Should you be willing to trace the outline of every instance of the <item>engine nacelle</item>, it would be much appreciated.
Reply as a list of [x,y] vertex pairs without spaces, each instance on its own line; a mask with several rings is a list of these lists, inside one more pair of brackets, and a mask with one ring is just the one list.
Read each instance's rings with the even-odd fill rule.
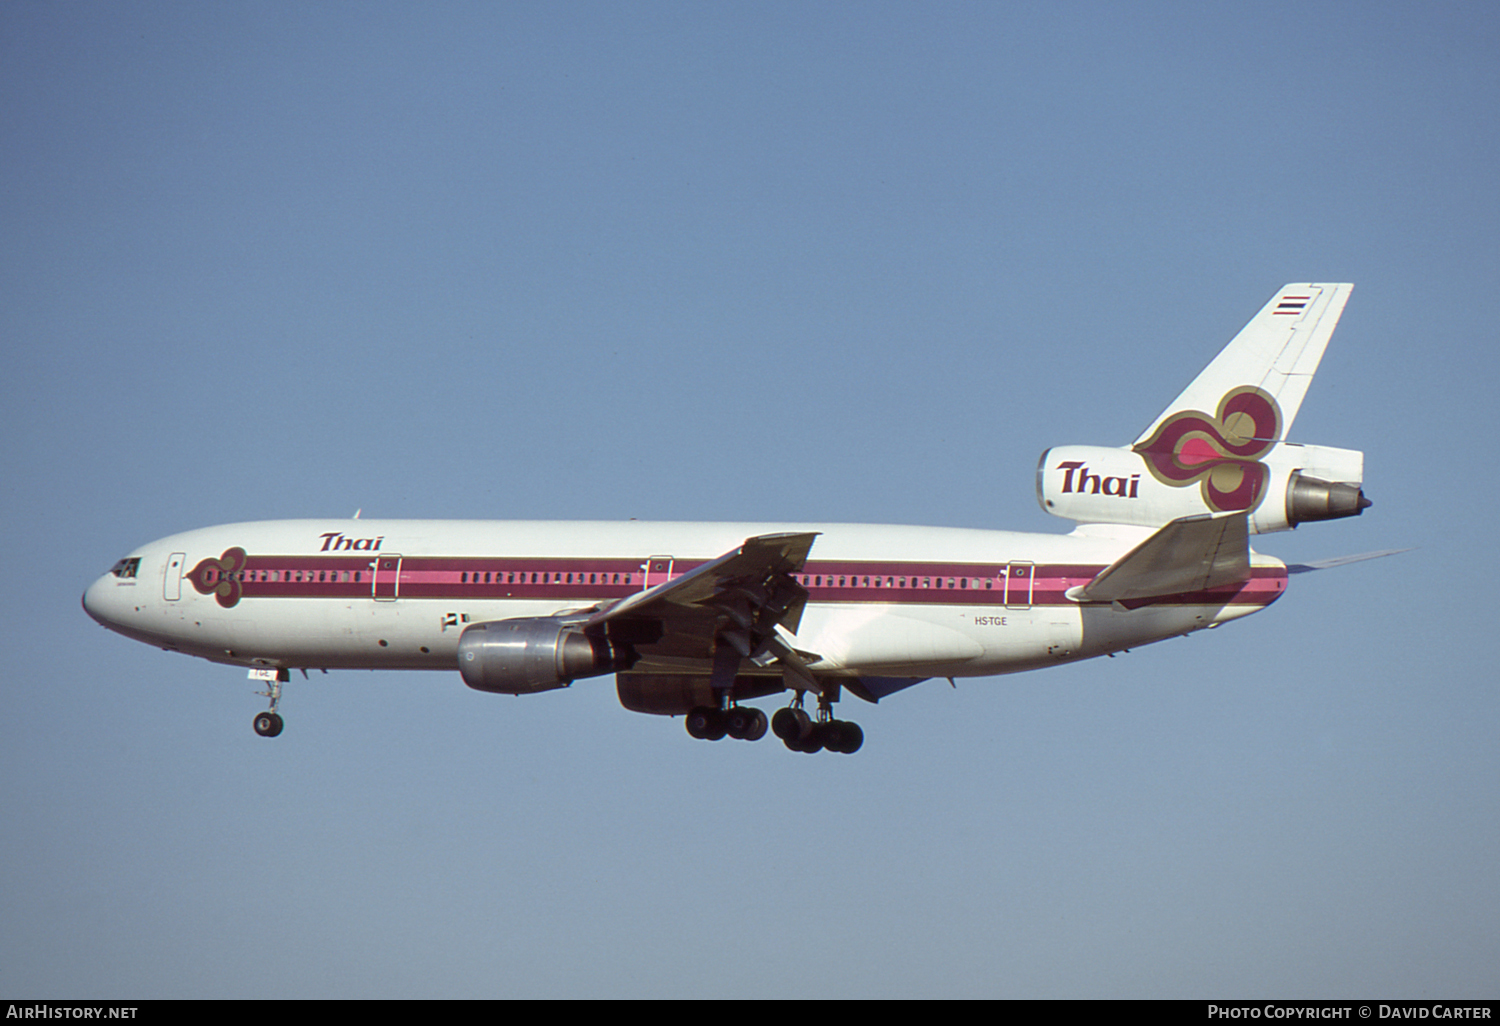
[[628,654],[617,651],[604,636],[595,637],[555,618],[537,617],[475,623],[465,629],[458,643],[458,663],[464,682],[473,689],[494,693],[525,694],[560,688],[580,678],[613,672],[629,664]]
[[1303,522],[1357,516],[1372,503],[1362,494],[1363,452],[1281,442],[1260,460],[1243,459],[1192,447],[1191,441],[1177,454],[1145,453],[1133,449],[1090,446],[1058,446],[1043,453],[1037,469],[1037,499],[1047,513],[1086,523],[1112,523],[1156,527],[1185,516],[1242,510],[1249,513],[1252,534],[1285,530]]

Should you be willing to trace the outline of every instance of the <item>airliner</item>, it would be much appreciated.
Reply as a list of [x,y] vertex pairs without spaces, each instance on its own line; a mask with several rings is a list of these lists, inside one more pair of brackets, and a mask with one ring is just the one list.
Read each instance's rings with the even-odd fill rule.
[[[1286,284],[1131,445],[1070,445],[1046,450],[1036,468],[1036,494],[1043,511],[1076,523],[1067,534],[860,524],[474,521],[313,519],[232,524],[176,534],[133,550],[85,590],[87,614],[110,630],[160,648],[246,668],[270,704],[253,722],[258,735],[282,733],[281,698],[292,669],[455,669],[471,689],[509,695],[537,693],[612,673],[621,705],[636,712],[680,716],[692,738],[759,740],[770,729],[791,751],[853,753],[863,744],[863,729],[833,712],[845,692],[872,704],[925,680],[1006,674],[1111,654],[1218,625],[1260,611],[1281,597],[1291,574],[1317,565],[1292,566],[1250,549],[1249,536],[1363,513],[1363,452],[1285,440],[1352,288],[1351,284]],[[750,702],[785,695],[773,717]]]

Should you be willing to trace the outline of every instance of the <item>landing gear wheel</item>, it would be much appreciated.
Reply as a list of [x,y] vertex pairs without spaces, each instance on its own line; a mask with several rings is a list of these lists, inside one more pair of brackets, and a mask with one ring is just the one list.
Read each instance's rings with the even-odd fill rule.
[[807,738],[812,730],[813,724],[809,716],[800,708],[787,707],[777,711],[771,719],[771,730],[786,743],[789,748],[793,747],[793,742],[799,742]]
[[687,731],[693,738],[720,741],[727,733],[726,717],[718,710],[704,706],[694,708],[687,714],[685,725]]
[[843,754],[854,754],[863,744],[863,731],[857,724],[850,721],[831,720],[820,724],[818,729],[823,748],[828,751]]
[[272,712],[262,712],[255,717],[253,725],[256,733],[264,737],[276,737],[283,731],[284,721],[279,714]]
[[764,713],[757,708],[736,706],[724,713],[725,724],[728,735],[733,738],[752,741],[759,740],[766,733],[768,721]]
[[749,741],[757,741],[764,737],[768,730],[769,720],[765,713],[758,709],[752,709],[752,722],[742,739]]
[[816,725],[813,736],[811,740],[816,742],[821,749],[833,752],[839,752],[841,741],[841,722],[834,720],[827,720]]

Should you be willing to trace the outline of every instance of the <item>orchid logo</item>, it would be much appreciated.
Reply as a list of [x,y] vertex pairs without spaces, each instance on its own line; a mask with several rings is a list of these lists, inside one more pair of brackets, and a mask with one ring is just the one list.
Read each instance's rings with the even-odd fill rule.
[[225,608],[233,607],[239,601],[242,591],[240,575],[247,561],[247,555],[243,547],[228,548],[219,559],[208,558],[201,561],[185,576],[200,594],[214,594],[219,605]]
[[1134,447],[1158,481],[1174,488],[1200,484],[1204,504],[1214,512],[1251,511],[1263,500],[1270,470],[1261,461],[1281,439],[1282,415],[1276,400],[1260,388],[1247,386],[1226,393],[1213,416],[1194,410],[1181,411],[1166,419],[1147,441]]

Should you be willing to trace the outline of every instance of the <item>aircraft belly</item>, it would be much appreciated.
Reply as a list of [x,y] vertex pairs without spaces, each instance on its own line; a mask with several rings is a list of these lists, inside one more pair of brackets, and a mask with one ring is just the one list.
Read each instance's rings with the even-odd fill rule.
[[978,672],[999,674],[1037,668],[1078,658],[1082,631],[1078,607],[1071,605],[1040,605],[1025,609],[978,610],[970,617],[971,629],[983,642],[985,653]]
[[1093,604],[1081,607],[1082,629],[1081,657],[1091,657],[1181,636],[1259,611],[1264,605],[1154,605],[1131,610],[1122,610],[1106,604]]
[[378,603],[372,600],[347,601],[320,599],[277,598],[241,601],[231,616],[216,616],[206,610],[201,617],[183,621],[183,649],[218,662],[312,668],[455,668],[459,626],[445,628],[442,613],[427,603]]
[[815,606],[808,609],[796,640],[796,647],[815,652],[823,658],[812,666],[813,670],[909,671],[944,675],[995,672],[974,668],[985,660],[986,647],[976,640],[955,607],[924,609],[887,605],[862,604],[843,606]]

